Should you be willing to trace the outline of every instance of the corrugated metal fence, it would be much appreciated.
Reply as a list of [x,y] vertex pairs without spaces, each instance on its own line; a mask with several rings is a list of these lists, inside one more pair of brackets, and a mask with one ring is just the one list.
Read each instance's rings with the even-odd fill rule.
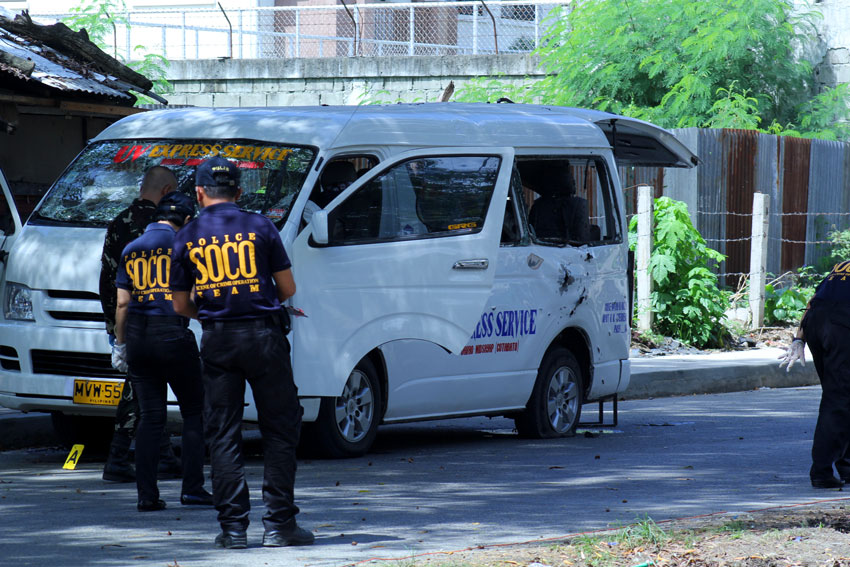
[[620,173],[627,196],[627,211],[632,214],[636,208],[634,187],[640,184],[653,185],[657,196],[664,195],[686,202],[695,225],[711,247],[727,255],[727,260],[719,266],[719,273],[726,276],[725,284],[734,286],[741,275],[749,272],[753,193],[760,192],[770,195],[768,272],[778,275],[805,265],[818,266],[829,250],[827,237],[830,232],[850,228],[850,144],[770,135],[747,130],[717,129],[674,129],[678,138],[700,157],[701,165],[690,170],[647,168],[621,168]]

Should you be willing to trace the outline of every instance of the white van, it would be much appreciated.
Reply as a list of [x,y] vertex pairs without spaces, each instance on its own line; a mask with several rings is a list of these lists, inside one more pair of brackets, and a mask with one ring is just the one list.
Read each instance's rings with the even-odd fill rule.
[[[123,378],[112,368],[98,295],[99,260],[106,224],[136,196],[143,171],[156,164],[175,170],[183,191],[193,192],[195,165],[218,153],[243,169],[243,208],[264,214],[277,225],[292,262],[298,290],[292,303],[307,315],[293,320],[292,358],[309,444],[332,456],[360,455],[369,449],[380,423],[478,415],[514,417],[519,433],[543,438],[573,434],[584,403],[614,397],[629,383],[630,302],[628,293],[626,217],[617,164],[691,168],[698,159],[667,131],[641,121],[596,111],[544,106],[445,103],[385,106],[165,110],[127,116],[98,135],[57,180],[24,226],[14,217],[3,239],[3,319],[0,325],[0,404],[23,411],[53,411],[59,430],[81,436],[91,417],[112,415]],[[256,418],[250,392],[246,399],[246,419]]]

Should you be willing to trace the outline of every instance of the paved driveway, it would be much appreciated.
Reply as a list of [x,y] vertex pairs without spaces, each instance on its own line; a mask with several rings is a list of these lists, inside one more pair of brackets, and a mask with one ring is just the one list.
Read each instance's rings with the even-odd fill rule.
[[[821,389],[810,387],[622,402],[619,425],[599,433],[552,441],[521,440],[513,434],[511,420],[470,419],[383,427],[374,452],[365,458],[337,461],[301,461],[295,493],[302,510],[299,521],[316,532],[317,544],[311,548],[266,549],[259,547],[262,531],[259,489],[262,474],[257,439],[249,443],[248,479],[254,498],[248,551],[216,551],[211,544],[217,528],[213,509],[184,509],[178,504],[179,481],[160,482],[169,510],[144,514],[135,512],[135,486],[105,484],[99,479],[101,463],[83,462],[76,471],[61,471],[65,453],[47,449],[0,453],[0,549],[3,563],[16,566],[99,565],[181,566],[346,565],[375,557],[396,558],[420,553],[554,537],[626,523],[647,515],[656,521],[712,513],[742,511],[843,498],[845,492],[813,490],[808,483],[809,449]],[[586,417],[593,417],[593,406],[585,407]]]

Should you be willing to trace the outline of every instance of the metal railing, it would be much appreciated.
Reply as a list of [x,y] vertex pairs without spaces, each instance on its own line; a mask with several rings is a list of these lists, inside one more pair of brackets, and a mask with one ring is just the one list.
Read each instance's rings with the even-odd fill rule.
[[[476,0],[457,2],[381,3],[326,6],[273,7],[245,9],[197,8],[177,10],[132,10],[117,16],[115,39],[107,37],[107,51],[128,60],[138,58],[135,47],[142,45],[150,53],[159,53],[170,59],[337,57],[342,56],[398,56],[515,53],[528,52],[537,48],[551,21],[549,17],[554,9],[561,7],[568,10],[571,0],[518,0],[509,2]],[[32,13],[33,18],[43,23],[52,23],[69,15],[60,13]]]

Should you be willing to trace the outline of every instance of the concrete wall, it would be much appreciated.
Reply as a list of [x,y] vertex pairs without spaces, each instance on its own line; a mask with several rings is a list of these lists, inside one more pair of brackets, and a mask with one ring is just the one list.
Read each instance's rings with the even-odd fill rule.
[[168,96],[169,104],[223,107],[357,104],[370,101],[391,102],[431,102],[438,99],[450,81],[454,81],[456,90],[473,77],[499,76],[505,82],[517,83],[542,78],[537,58],[526,54],[507,54],[457,57],[397,57],[285,59],[172,61],[167,77],[176,90]]

